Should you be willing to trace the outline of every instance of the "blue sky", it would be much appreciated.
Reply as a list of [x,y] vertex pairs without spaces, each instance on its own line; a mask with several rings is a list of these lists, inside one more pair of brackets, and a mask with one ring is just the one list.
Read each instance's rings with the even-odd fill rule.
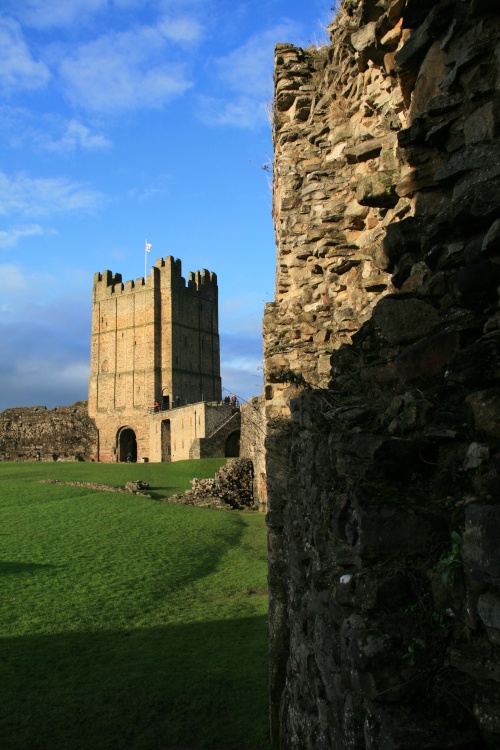
[[272,98],[273,49],[276,42],[290,42],[302,46],[325,43],[331,2],[316,0],[0,0],[0,407],[68,404],[87,397],[92,279],[94,272],[106,269],[121,273],[125,281],[144,275],[144,241],[152,243],[147,265],[169,254],[182,260],[183,274],[206,268],[217,273],[219,285],[219,317],[223,386],[244,399],[261,392],[261,321],[264,302],[273,299],[275,252],[269,174],[264,168],[273,158],[267,107]]

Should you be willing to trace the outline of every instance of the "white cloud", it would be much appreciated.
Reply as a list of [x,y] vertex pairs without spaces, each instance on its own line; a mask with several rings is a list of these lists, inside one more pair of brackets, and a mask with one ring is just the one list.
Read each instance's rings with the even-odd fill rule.
[[176,18],[163,18],[158,26],[158,30],[165,38],[178,43],[193,42],[197,42],[202,38],[204,29],[201,23],[195,18],[183,16]]
[[4,173],[0,173],[0,215],[19,214],[29,216],[42,216],[60,212],[77,211],[87,211],[95,208],[103,203],[105,197],[100,193],[89,189],[78,183],[73,182],[63,177],[47,178],[32,178],[23,173],[11,178]]
[[112,144],[110,140],[103,135],[98,133],[94,133],[86,126],[74,119],[65,122],[63,133],[57,138],[52,137],[45,134],[39,134],[38,139],[41,146],[47,150],[57,152],[65,152],[74,151],[78,149],[90,151],[100,150],[109,148]]
[[167,195],[171,189],[172,181],[172,176],[168,174],[154,174],[153,178],[148,180],[147,184],[143,187],[138,188],[134,188],[128,191],[128,198],[137,203],[145,203],[156,198]]
[[54,27],[62,27],[70,25],[76,22],[81,23],[93,14],[107,7],[107,0],[23,0],[21,4],[18,0],[7,0],[6,8],[18,17],[26,24],[38,29],[46,29]]
[[251,96],[235,96],[232,100],[226,101],[221,98],[202,95],[199,98],[199,107],[198,114],[201,120],[209,125],[224,126],[233,126],[243,128],[254,128],[264,125],[268,120],[266,105],[264,101],[259,101]]
[[4,142],[12,148],[37,149],[60,153],[74,152],[78,150],[87,151],[96,151],[110,148],[114,145],[104,134],[95,131],[75,118],[68,120],[61,117],[57,114],[47,113],[43,114],[24,108],[5,105],[0,107],[0,131],[3,135]]
[[274,46],[281,39],[287,40],[296,35],[298,27],[295,23],[287,21],[272,28],[251,36],[245,43],[224,57],[216,59],[213,63],[218,85],[224,89],[223,96],[204,95],[199,98],[200,105],[199,116],[206,123],[212,125],[230,125],[238,127],[251,128],[268,123],[267,102],[272,95],[273,85],[272,79]]
[[31,55],[18,23],[10,18],[0,16],[0,89],[5,95],[22,90],[33,90],[45,87],[51,77],[48,67],[42,62],[37,62]]
[[160,27],[148,27],[144,26],[132,31],[108,34],[81,46],[61,62],[60,71],[66,93],[73,103],[90,111],[111,115],[129,110],[143,108],[161,108],[167,101],[182,94],[191,87],[184,64],[165,61],[167,37]]
[[47,230],[40,226],[35,224],[19,228],[15,228],[5,231],[4,230],[0,231],[0,248],[7,248],[16,246],[19,242],[21,240],[27,237],[36,236],[41,236],[47,233]]
[[192,41],[198,38],[201,28],[200,22],[189,18],[185,14],[190,9],[196,9],[200,13],[206,13],[206,3],[199,0],[21,0],[3,0],[4,10],[27,26],[42,30],[67,27],[75,25],[81,27],[99,20],[99,16],[107,14],[108,18],[115,18],[124,12],[144,11],[148,7],[154,13],[177,13],[178,17],[169,22],[170,30],[166,35],[177,41]]
[[274,27],[265,31],[253,35],[242,45],[224,57],[218,59],[215,63],[219,77],[231,90],[248,95],[261,95],[272,81],[273,58],[275,44],[282,39],[289,39],[294,34],[296,27],[295,23],[289,22]]

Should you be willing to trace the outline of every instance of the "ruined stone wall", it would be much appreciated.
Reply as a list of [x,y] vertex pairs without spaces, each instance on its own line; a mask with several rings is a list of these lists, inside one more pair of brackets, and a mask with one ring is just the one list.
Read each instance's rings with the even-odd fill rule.
[[283,748],[390,749],[500,747],[500,564],[499,539],[500,393],[500,193],[499,144],[500,24],[498,3],[488,0],[346,0],[330,29],[331,46],[317,50],[278,45],[276,52],[274,210],[278,254],[275,299],[265,312],[266,469],[268,486],[271,717],[273,742]]
[[240,456],[251,460],[254,474],[254,486],[253,493],[260,511],[265,511],[267,507],[267,487],[265,441],[265,409],[266,403],[264,397],[260,396],[251,398],[248,402],[241,405],[241,427]]
[[7,409],[0,413],[0,460],[11,461],[91,460],[95,452],[97,441],[97,431],[93,420],[88,417],[87,402],[79,401],[70,406],[56,407],[49,410],[45,406]]

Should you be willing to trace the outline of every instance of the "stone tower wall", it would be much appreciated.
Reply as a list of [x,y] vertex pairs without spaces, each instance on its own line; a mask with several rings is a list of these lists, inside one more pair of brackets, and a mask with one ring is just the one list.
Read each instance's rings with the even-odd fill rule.
[[345,0],[330,29],[331,47],[303,50],[281,43],[276,50],[274,132],[274,216],[278,249],[275,300],[265,311],[265,402],[269,545],[271,717],[273,743],[286,749],[498,748],[500,741],[500,574],[499,539],[500,383],[500,192],[499,151],[500,23],[498,3],[488,0]]
[[158,259],[147,278],[123,283],[120,275],[105,271],[94,276],[92,316],[91,367],[89,386],[89,413],[96,421],[99,432],[98,459],[104,461],[115,461],[117,457],[117,440],[124,427],[134,431],[139,456],[154,461],[169,460],[163,451],[157,420],[151,420],[153,405],[157,402],[166,408],[204,401],[221,401],[221,391],[218,322],[218,292],[216,275],[205,270],[189,274],[187,284],[182,275],[181,262],[170,257]]
[[94,276],[92,319],[91,365],[89,393],[89,409],[92,414],[102,411],[143,409],[168,398],[170,404],[205,400],[219,400],[221,396],[219,355],[217,282],[215,274],[206,271],[190,273],[187,285],[181,274],[181,262],[169,257],[158,260],[147,278],[122,283],[121,275],[112,275],[109,270]]

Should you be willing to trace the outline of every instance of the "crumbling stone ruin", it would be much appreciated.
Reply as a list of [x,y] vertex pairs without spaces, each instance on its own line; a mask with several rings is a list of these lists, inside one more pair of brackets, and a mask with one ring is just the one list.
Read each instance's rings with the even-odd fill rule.
[[94,452],[97,439],[97,431],[93,420],[88,417],[87,402],[79,401],[70,406],[56,407],[49,410],[44,406],[15,408],[7,409],[0,413],[0,461],[17,461],[90,460]]
[[191,480],[192,487],[183,494],[175,495],[166,498],[165,502],[217,509],[232,510],[254,509],[255,505],[253,486],[253,466],[251,460],[247,458],[231,458],[216,474],[214,478],[199,479],[195,478]]
[[304,50],[283,43],[276,47],[274,122],[274,217],[278,250],[275,301],[266,307],[264,323],[266,464],[269,542],[271,727],[274,746],[288,749],[384,750],[500,748],[500,479],[500,150],[500,5],[493,0],[345,0],[329,29],[331,46]]

